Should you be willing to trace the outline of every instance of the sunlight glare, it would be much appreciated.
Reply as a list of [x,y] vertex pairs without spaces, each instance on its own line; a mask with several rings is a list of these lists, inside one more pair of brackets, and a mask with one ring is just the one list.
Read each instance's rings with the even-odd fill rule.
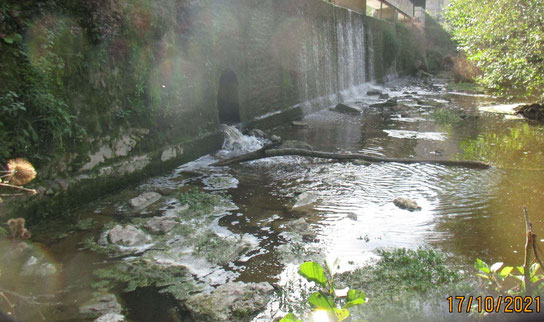
[[328,311],[324,310],[316,310],[312,312],[311,315],[310,321],[315,322],[330,322],[334,321],[331,317]]

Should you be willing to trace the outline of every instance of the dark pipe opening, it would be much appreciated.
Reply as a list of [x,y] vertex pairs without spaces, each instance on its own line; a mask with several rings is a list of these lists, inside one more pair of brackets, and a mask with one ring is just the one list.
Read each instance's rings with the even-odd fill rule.
[[219,112],[220,123],[225,124],[232,124],[240,122],[238,90],[238,81],[235,73],[232,70],[228,69],[221,73],[217,99],[217,105]]

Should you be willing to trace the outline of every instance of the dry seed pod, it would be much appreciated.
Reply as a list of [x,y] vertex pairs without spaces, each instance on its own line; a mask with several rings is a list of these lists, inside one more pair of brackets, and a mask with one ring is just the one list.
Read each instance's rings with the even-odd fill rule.
[[20,186],[24,185],[31,181],[36,177],[37,173],[32,164],[24,159],[20,158],[9,160],[7,164],[7,169],[12,173],[5,179],[12,184]]

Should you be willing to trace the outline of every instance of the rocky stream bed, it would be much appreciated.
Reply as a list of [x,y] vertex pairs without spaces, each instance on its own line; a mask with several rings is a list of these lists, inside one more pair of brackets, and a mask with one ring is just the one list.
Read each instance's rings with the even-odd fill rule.
[[[499,181],[518,187],[519,182],[499,168],[502,160],[461,148],[485,136],[480,129],[486,126],[518,126],[523,120],[511,120],[479,110],[480,105],[492,105],[493,98],[448,90],[444,81],[434,79],[434,86],[416,85],[399,81],[385,87],[369,85],[368,89],[335,108],[308,115],[304,119],[266,133],[255,129],[245,136],[233,127],[226,127],[224,149],[181,166],[171,173],[150,179],[74,211],[71,216],[34,229],[34,240],[21,250],[14,251],[12,242],[2,242],[1,288],[18,290],[18,305],[27,309],[19,313],[20,320],[45,320],[146,321],[229,321],[270,320],[286,315],[308,286],[297,277],[296,268],[302,261],[342,258],[341,271],[350,271],[376,258],[375,250],[385,248],[431,246],[439,248],[459,259],[455,264],[465,268],[475,255],[501,258],[504,247],[516,248],[520,242],[509,237],[498,246],[482,247],[479,240],[459,230],[473,229],[483,232],[481,238],[501,238],[499,229],[490,232],[481,225],[471,226],[477,219],[488,223],[488,213],[499,209],[506,214],[514,208],[496,200],[506,190]],[[499,166],[489,170],[449,168],[443,165],[411,165],[372,163],[361,161],[334,162],[294,156],[269,158],[221,167],[209,166],[216,161],[258,149],[270,141],[272,135],[282,136],[285,146],[334,152],[363,153],[379,156],[410,158],[421,157],[440,160],[476,158]],[[537,164],[542,157],[542,127],[535,125],[530,131],[536,131],[529,162],[525,153],[515,160],[516,165]],[[506,260],[517,259],[519,254],[504,255]],[[544,187],[531,185],[539,196]],[[531,183],[543,176],[539,171]]]

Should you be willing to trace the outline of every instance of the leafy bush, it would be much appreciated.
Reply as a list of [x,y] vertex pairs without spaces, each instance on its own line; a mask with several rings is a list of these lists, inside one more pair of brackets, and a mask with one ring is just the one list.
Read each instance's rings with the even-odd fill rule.
[[482,74],[481,70],[471,61],[467,60],[466,56],[462,53],[458,53],[457,55],[451,57],[452,69],[453,74],[455,82],[474,82],[478,76]]
[[473,61],[484,73],[477,79],[480,83],[498,94],[508,98],[527,97],[544,102],[544,53],[542,49],[542,40],[544,36],[544,25],[541,20],[544,15],[544,2],[539,0],[521,0],[517,1],[503,0],[480,0],[477,5],[471,0],[453,0],[447,9],[446,14],[447,23],[459,45],[460,49],[466,52],[469,61]]

